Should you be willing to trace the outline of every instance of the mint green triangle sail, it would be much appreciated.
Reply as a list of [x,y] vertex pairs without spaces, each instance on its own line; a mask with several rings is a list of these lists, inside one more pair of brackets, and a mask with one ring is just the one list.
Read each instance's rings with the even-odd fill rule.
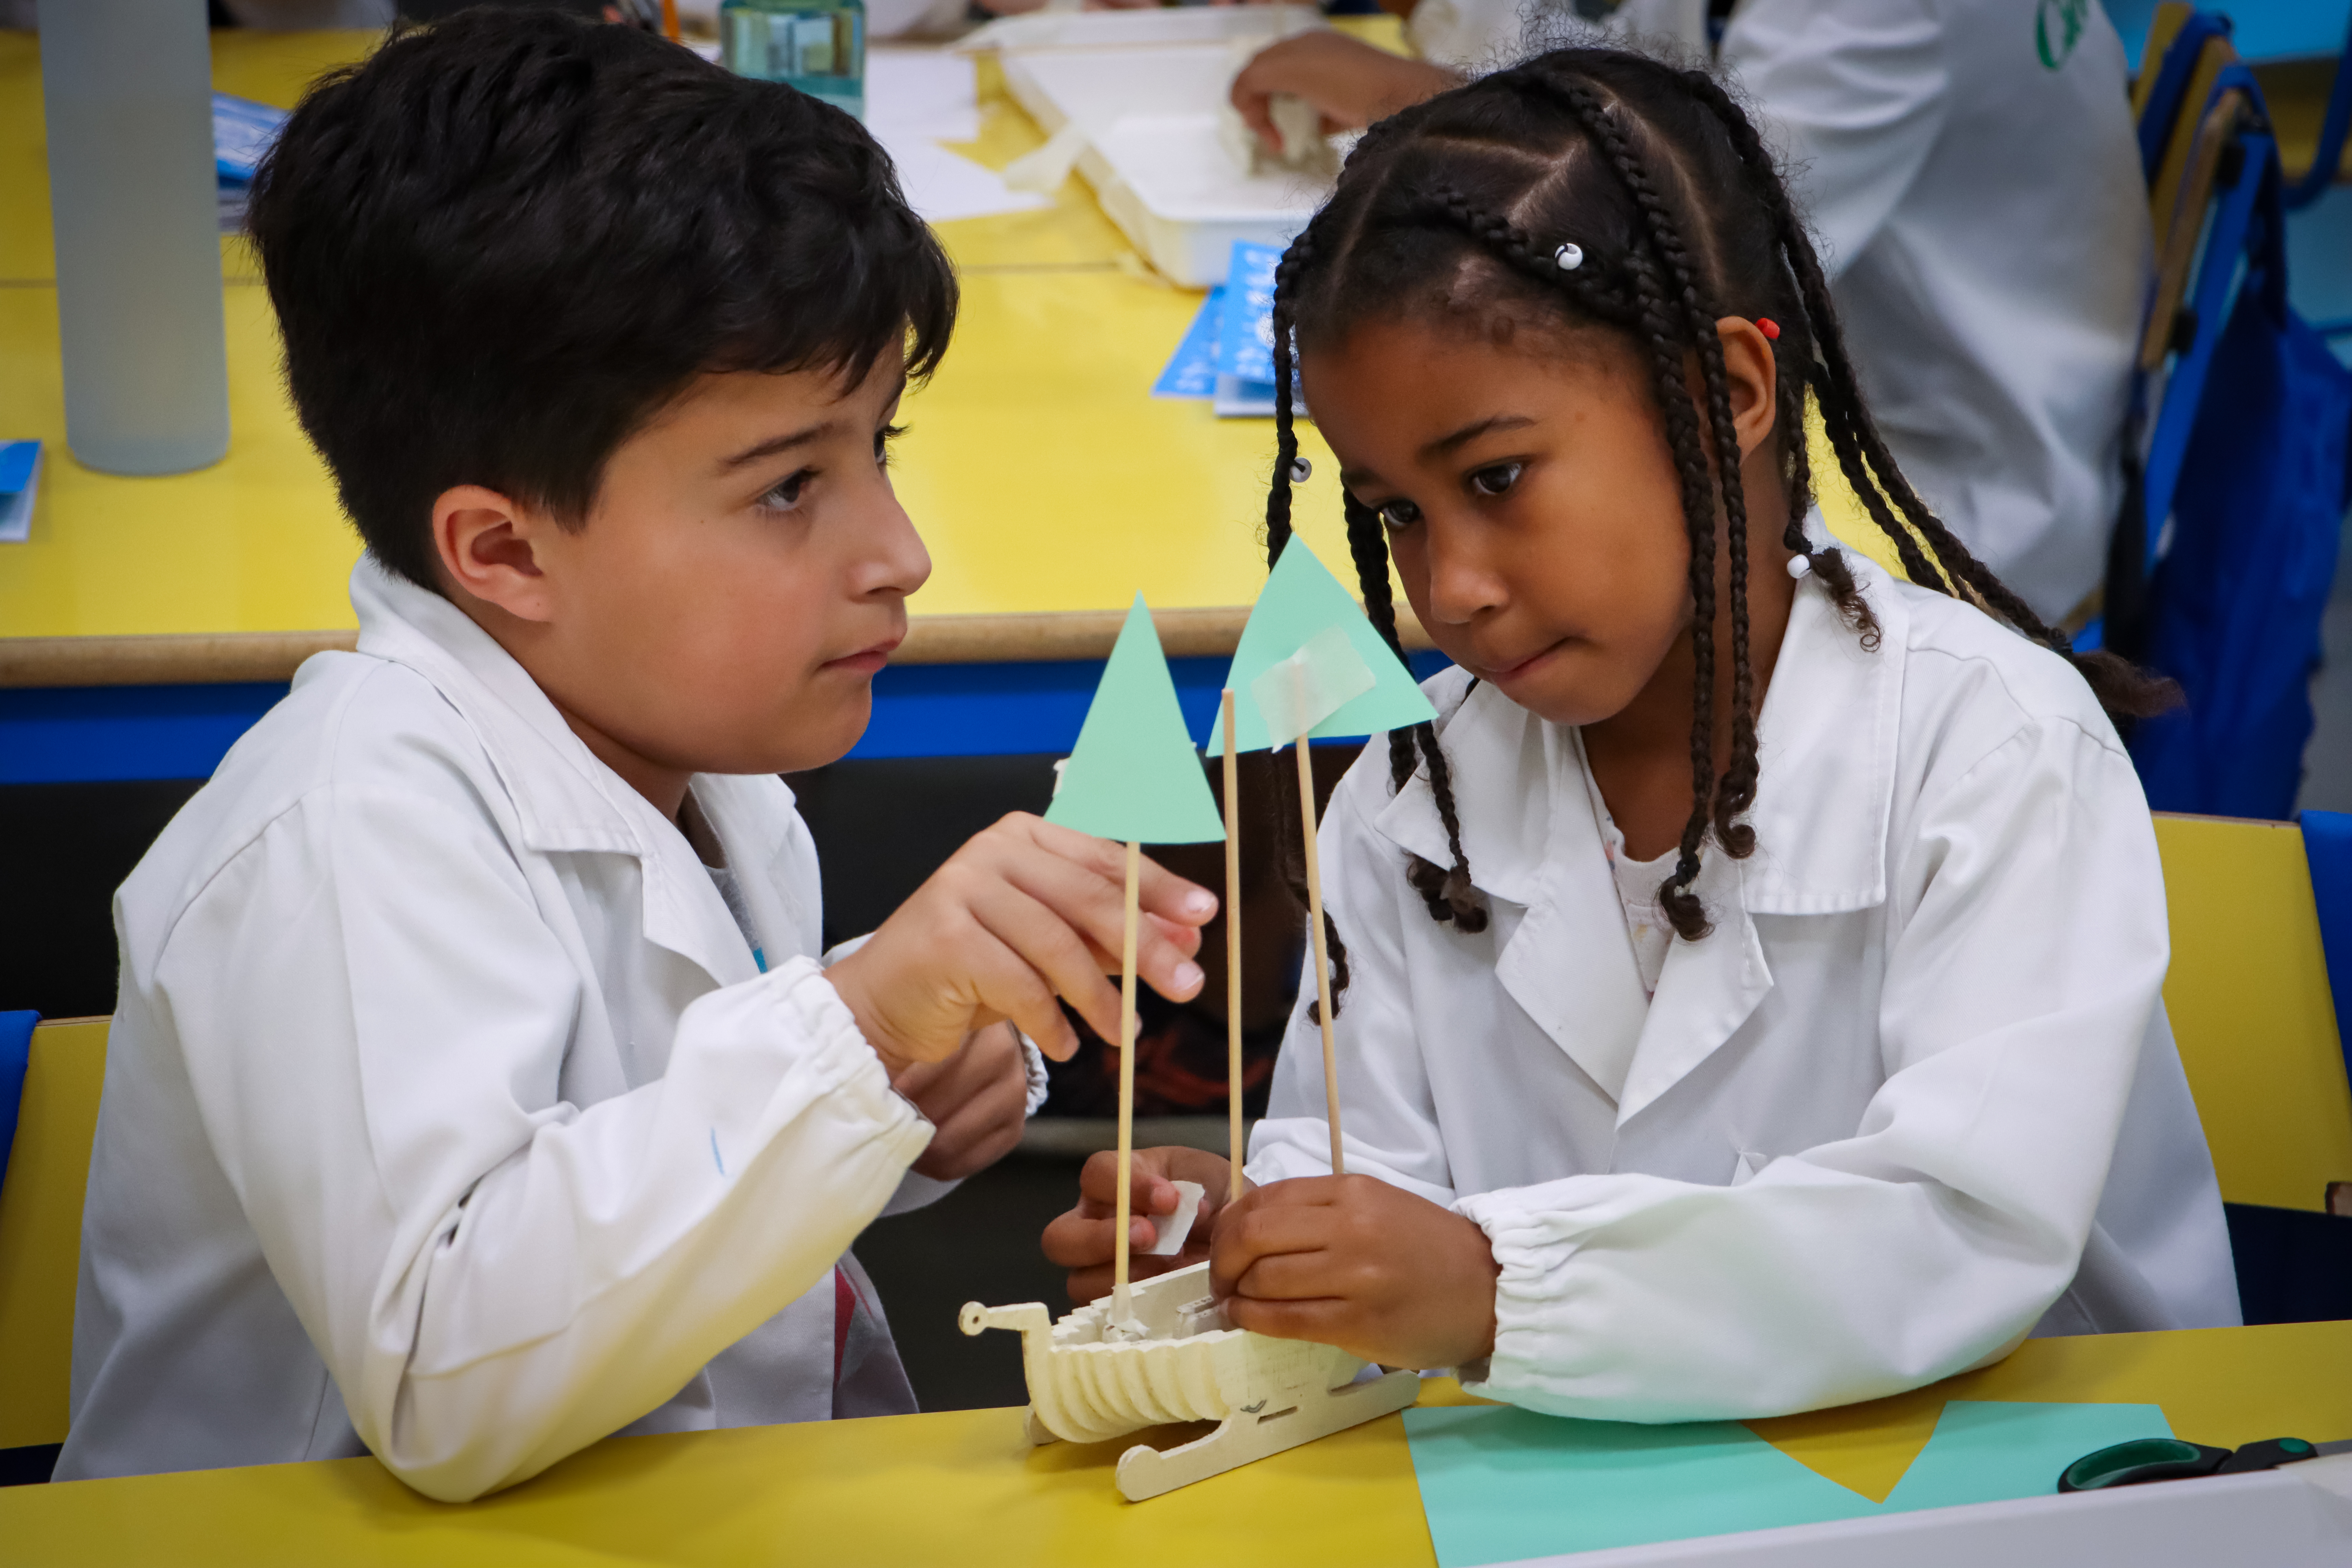
[[[1275,666],[1305,651],[1313,663],[1317,650],[1308,647],[1320,634],[1338,626],[1374,678],[1371,689],[1351,698],[1307,730],[1310,738],[1357,737],[1433,721],[1436,714],[1409,670],[1390,650],[1352,597],[1300,538],[1294,537],[1283,551],[1244,626],[1225,683],[1234,693],[1236,749],[1250,752],[1288,742],[1290,736],[1272,734],[1254,692],[1258,681]],[[1217,721],[1213,719],[1204,748],[1221,753],[1224,742]]]
[[1045,820],[1108,840],[1160,844],[1222,841],[1225,835],[1198,754],[1190,742],[1171,676],[1142,596],[1138,595],[1105,668],[1071,756],[1064,763]]

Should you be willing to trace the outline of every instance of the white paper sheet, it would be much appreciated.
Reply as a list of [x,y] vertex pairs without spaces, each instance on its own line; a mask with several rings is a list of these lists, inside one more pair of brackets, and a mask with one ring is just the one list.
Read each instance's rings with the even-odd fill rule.
[[981,118],[971,59],[940,49],[875,48],[866,56],[866,117],[867,128],[891,156],[908,203],[920,216],[930,223],[1041,209],[1052,205],[1049,197],[1012,190],[996,173],[939,144],[944,142],[969,142],[979,136]]

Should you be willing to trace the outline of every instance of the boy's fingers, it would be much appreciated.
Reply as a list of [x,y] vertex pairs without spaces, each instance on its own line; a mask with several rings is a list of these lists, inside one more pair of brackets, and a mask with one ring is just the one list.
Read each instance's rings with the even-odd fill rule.
[[[1026,837],[1029,841],[1109,882],[1114,898],[1123,905],[1126,847],[1023,814],[1014,814],[999,825]],[[1169,871],[1146,856],[1139,865],[1139,896],[1141,908],[1180,925],[1197,927],[1213,917],[1218,905],[1214,893]]]
[[[1078,1038],[1057,1002],[1054,990],[1021,952],[990,931],[991,940],[973,965],[982,1007],[1012,1022],[1054,1060],[1069,1060],[1077,1051]],[[1097,975],[1092,975],[1094,984],[1108,992],[1111,989]],[[1116,1017],[1116,992],[1112,992],[1112,1016]]]
[[[971,908],[992,931],[1038,964],[1075,1006],[1081,1004],[1066,984],[1093,984],[1124,946],[1124,902],[1120,889],[1080,867],[1052,857],[1029,857],[1003,868],[1003,882],[976,889]],[[1170,921],[1148,920],[1139,928],[1138,976],[1172,1000],[1184,1001],[1198,990],[1203,977],[1200,967],[1169,933]],[[1106,1023],[1080,1006],[1089,1024],[1107,1039],[1117,1038],[1118,1015],[1115,1006]],[[1189,948],[1198,948],[1197,931],[1190,933]],[[1082,982],[1076,973],[1080,968],[1092,973]]]
[[[1108,1040],[1118,1037],[1120,1004],[1118,989],[1109,984],[1080,936],[1049,907],[1011,884],[1001,884],[983,889],[971,907],[971,913],[1013,960],[1027,972],[1028,985],[1015,987],[1025,995],[1033,991],[1049,1005],[1055,993],[1066,999],[1097,1033]],[[1034,1038],[1041,1038],[1022,1016],[996,1002],[992,994],[988,1000],[1016,1018]]]

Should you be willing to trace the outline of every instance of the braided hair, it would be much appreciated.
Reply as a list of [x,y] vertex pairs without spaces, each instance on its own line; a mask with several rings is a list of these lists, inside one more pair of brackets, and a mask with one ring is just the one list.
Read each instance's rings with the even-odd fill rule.
[[[1759,768],[1749,620],[1748,503],[1718,320],[1728,315],[1775,321],[1779,470],[1788,513],[1782,545],[1805,562],[1865,647],[1876,647],[1880,630],[1841,550],[1806,536],[1812,485],[1803,429],[1808,402],[1818,410],[1843,475],[1917,585],[1965,597],[2075,666],[2110,714],[2136,717],[2168,706],[2170,689],[2110,653],[2078,654],[1963,546],[1902,477],[1864,402],[1815,248],[1772,157],[1741,105],[1712,77],[1624,49],[1582,47],[1544,53],[1377,123],[1350,153],[1332,197],[1289,247],[1276,273],[1274,318],[1277,453],[1265,515],[1270,563],[1290,540],[1295,458],[1293,368],[1298,348],[1338,343],[1360,322],[1469,307],[1530,310],[1549,322],[1614,331],[1647,362],[1653,395],[1677,475],[1687,538],[1695,679],[1690,747],[1693,801],[1658,901],[1681,938],[1700,940],[1711,928],[1695,887],[1707,838],[1736,859],[1751,855]],[[1486,924],[1464,852],[1446,758],[1432,724],[1388,736],[1393,789],[1424,768],[1453,863],[1444,869],[1413,857],[1407,876],[1435,920],[1474,932]],[[1393,650],[1398,647],[1384,525],[1367,505],[1345,496],[1348,537],[1368,616]],[[1729,756],[1717,757],[1717,638],[1728,636]],[[1717,538],[1727,556],[1718,604]],[[1685,367],[1696,360],[1696,396]]]

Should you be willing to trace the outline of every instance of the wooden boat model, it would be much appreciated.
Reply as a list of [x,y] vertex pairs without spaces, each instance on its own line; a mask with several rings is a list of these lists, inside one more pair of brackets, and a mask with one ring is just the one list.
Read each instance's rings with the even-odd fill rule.
[[1207,1436],[1163,1451],[1140,1443],[1122,1454],[1116,1471],[1121,1495],[1136,1502],[1410,1405],[1418,1395],[1418,1374],[1403,1370],[1358,1381],[1367,1363],[1330,1345],[1261,1336],[1229,1326],[1209,1294],[1206,1262],[1131,1286],[1134,1338],[1112,1330],[1109,1296],[1053,1321],[1042,1303],[991,1308],[973,1301],[961,1310],[960,1327],[970,1336],[994,1327],[1020,1331],[1031,1402],[1027,1430],[1032,1442],[1097,1443],[1151,1426],[1202,1420],[1220,1424]]

